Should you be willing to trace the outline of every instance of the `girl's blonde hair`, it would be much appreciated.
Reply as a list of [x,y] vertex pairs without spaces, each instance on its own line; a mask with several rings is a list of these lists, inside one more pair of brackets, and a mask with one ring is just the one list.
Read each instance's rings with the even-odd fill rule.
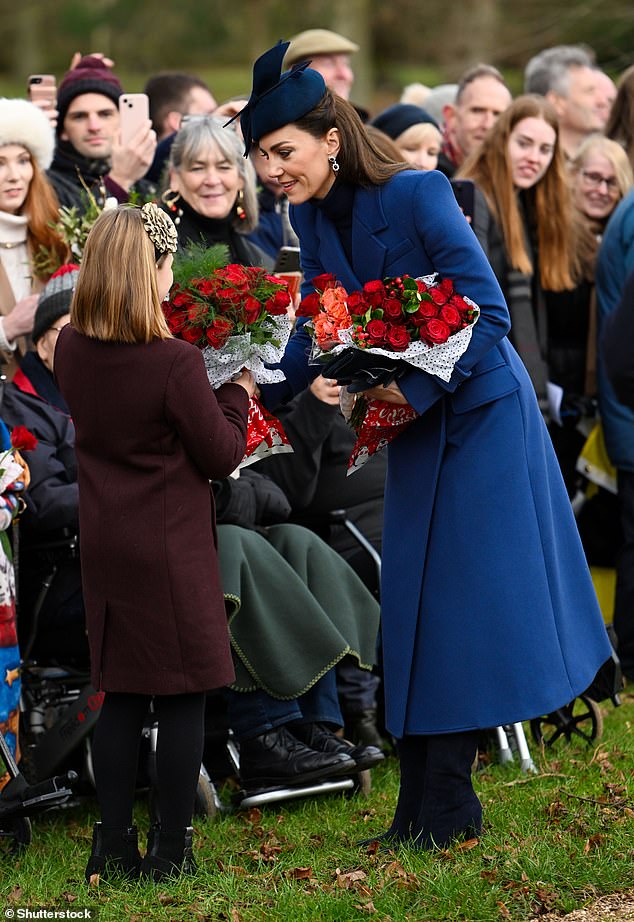
[[167,339],[171,336],[162,308],[158,290],[154,247],[145,229],[140,208],[125,205],[102,212],[88,235],[79,276],[70,311],[72,325],[84,335],[100,340],[124,343],[147,343],[156,338]]
[[552,159],[544,176],[532,187],[522,193],[529,210],[529,220],[533,222],[536,229],[540,280],[543,288],[556,291],[573,288],[579,275],[577,248],[578,233],[559,135],[558,120],[553,106],[543,97],[536,95],[525,95],[517,98],[498,118],[479,147],[467,160],[459,172],[459,177],[473,179],[483,193],[500,229],[508,258],[513,268],[526,274],[533,274],[534,267],[526,245],[526,231],[512,177],[508,148],[510,135],[517,124],[527,118],[540,118],[553,128],[555,135],[555,145]]

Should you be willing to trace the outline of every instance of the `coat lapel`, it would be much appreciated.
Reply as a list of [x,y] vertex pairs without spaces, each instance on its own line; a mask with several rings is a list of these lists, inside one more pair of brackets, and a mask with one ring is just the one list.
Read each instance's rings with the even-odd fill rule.
[[377,235],[388,227],[382,204],[382,186],[369,188],[358,188],[355,198],[352,237],[353,259],[359,278],[363,283],[370,280],[383,278],[387,248]]
[[358,188],[355,197],[352,230],[352,242],[353,258],[355,269],[349,263],[336,230],[332,223],[321,211],[317,209],[315,230],[319,244],[319,261],[325,270],[336,274],[338,281],[349,291],[361,289],[366,281],[383,277],[387,248],[376,235],[387,227],[381,201],[382,190],[379,186],[371,189]]

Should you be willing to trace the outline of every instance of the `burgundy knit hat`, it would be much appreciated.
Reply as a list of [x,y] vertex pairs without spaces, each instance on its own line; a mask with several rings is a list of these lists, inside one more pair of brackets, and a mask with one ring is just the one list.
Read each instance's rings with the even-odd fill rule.
[[74,98],[85,93],[99,93],[111,99],[116,105],[123,89],[119,80],[110,68],[106,67],[100,58],[88,55],[81,58],[77,66],[66,73],[58,88],[57,107],[59,114],[57,126],[58,135],[63,129],[63,124],[68,107]]

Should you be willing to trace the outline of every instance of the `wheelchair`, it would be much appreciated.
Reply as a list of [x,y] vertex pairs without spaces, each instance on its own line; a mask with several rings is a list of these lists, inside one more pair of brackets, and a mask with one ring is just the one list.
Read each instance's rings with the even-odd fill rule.
[[[39,785],[51,774],[64,770],[72,777],[73,791],[67,791],[64,803],[76,803],[80,798],[93,795],[95,788],[91,746],[92,731],[99,717],[103,695],[91,686],[88,665],[42,662],[37,657],[37,642],[42,610],[61,568],[79,560],[79,542],[76,534],[67,531],[49,540],[30,544],[28,553],[39,561],[39,584],[28,624],[24,624],[21,638],[22,662],[21,740],[23,773],[30,784]],[[219,796],[217,784],[221,779],[236,775],[239,779],[239,746],[214,705],[219,696],[212,692],[208,697],[212,721],[195,797],[194,814],[202,818],[212,818],[219,814],[257,806],[334,793],[368,792],[371,777],[367,770],[348,776],[338,776],[315,783],[254,790],[236,789],[227,805]],[[160,820],[155,792],[155,768],[158,727],[150,712],[142,737],[139,793],[147,793],[152,821]],[[209,756],[217,769],[208,772],[205,763]]]

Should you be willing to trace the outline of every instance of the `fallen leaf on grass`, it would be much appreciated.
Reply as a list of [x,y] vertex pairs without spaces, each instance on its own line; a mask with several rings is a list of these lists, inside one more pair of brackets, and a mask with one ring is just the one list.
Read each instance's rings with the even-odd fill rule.
[[175,898],[171,895],[161,891],[158,895],[158,900],[161,905],[167,906],[175,903],[176,902]]
[[475,848],[480,844],[480,840],[477,838],[472,838],[467,840],[466,840],[459,843],[454,847],[456,851],[467,851],[471,850]]
[[307,879],[311,878],[313,873],[312,867],[300,867],[292,869],[287,872],[287,877],[290,879],[300,880]]
[[232,908],[231,911],[231,922],[240,922],[240,916],[238,911],[234,908]]
[[490,870],[482,870],[480,873],[480,877],[485,880],[489,882],[494,882],[497,877],[497,873],[498,873],[496,869],[492,869]]
[[69,903],[73,903],[78,899],[77,895],[71,892],[65,892],[60,896],[63,900]]
[[90,888],[98,888],[100,881],[100,875],[97,873],[90,875],[88,884]]
[[359,869],[348,872],[342,872],[338,867],[335,872],[336,876],[336,886],[343,889],[358,889],[358,884],[359,882],[367,879],[367,874],[363,871]]
[[499,912],[502,917],[506,919],[510,919],[512,918],[511,914],[509,910],[504,903],[500,901],[496,901],[496,904],[499,908]]
[[600,833],[596,833],[589,837],[584,844],[583,853],[588,854],[591,849],[596,849],[600,847],[605,844],[606,839],[605,835]]
[[9,901],[14,902],[20,901],[23,895],[23,891],[22,888],[16,885],[9,894],[8,897]]
[[252,807],[244,813],[242,817],[245,821],[254,825],[260,823],[262,819],[262,811],[256,807]]
[[353,908],[357,909],[359,911],[365,912],[369,914],[373,914],[378,912],[372,901],[365,904],[353,904]]

